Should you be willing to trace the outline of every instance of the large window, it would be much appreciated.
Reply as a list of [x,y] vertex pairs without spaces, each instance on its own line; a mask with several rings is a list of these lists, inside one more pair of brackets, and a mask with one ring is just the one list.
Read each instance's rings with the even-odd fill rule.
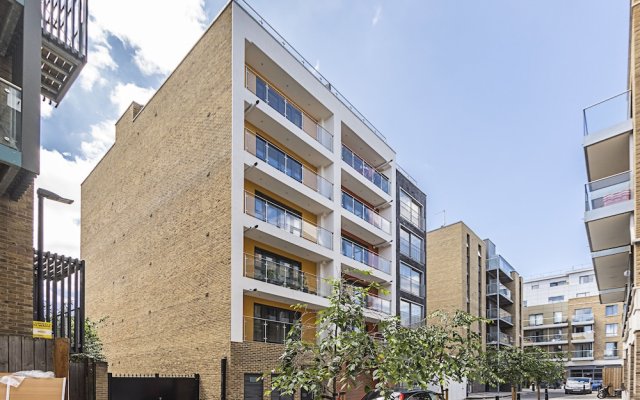
[[418,296],[423,297],[423,292],[422,290],[423,286],[423,274],[420,272],[412,268],[401,261],[400,266],[400,289],[405,292]]
[[255,247],[254,258],[254,279],[262,280],[269,283],[290,288],[297,290],[302,290],[306,289],[307,283],[301,270],[301,263]]
[[564,300],[564,295],[560,295],[558,296],[554,296],[548,297],[548,302],[551,303],[563,302]]
[[581,284],[585,284],[590,283],[594,281],[594,275],[593,274],[589,275],[579,276],[579,283]]
[[534,326],[543,325],[543,314],[541,313],[539,314],[530,314],[529,317],[529,326]]
[[302,235],[302,220],[301,213],[291,209],[276,201],[256,191],[255,202],[255,217],[270,224],[274,225],[291,233],[300,236]]
[[609,337],[618,335],[618,324],[606,324],[605,327],[605,336]]
[[607,357],[617,357],[617,342],[606,342],[605,345],[604,356]]
[[618,314],[618,305],[616,304],[612,305],[607,305],[605,311],[605,315],[608,316],[614,316]]
[[403,300],[400,300],[400,310],[401,324],[404,326],[411,326],[417,324],[421,322],[423,318],[423,308],[421,305]]
[[564,321],[563,318],[563,312],[561,311],[555,311],[553,314],[553,320],[555,324],[561,323]]
[[567,281],[565,280],[560,280],[562,281],[558,281],[550,282],[550,287],[554,287],[567,285]]
[[254,316],[253,323],[254,341],[259,341],[273,343],[283,343],[293,325],[299,318],[299,313],[292,310],[288,310],[256,303],[254,306]]
[[423,228],[422,206],[404,191],[400,189],[400,216],[415,226],[421,229]]
[[288,156],[288,155],[259,136],[256,136],[256,157],[266,162],[273,167],[283,172],[297,181],[302,182],[302,164]]
[[409,232],[404,229],[400,229],[400,250],[401,254],[407,256],[416,261],[420,263],[424,263],[423,250],[423,240],[419,236]]

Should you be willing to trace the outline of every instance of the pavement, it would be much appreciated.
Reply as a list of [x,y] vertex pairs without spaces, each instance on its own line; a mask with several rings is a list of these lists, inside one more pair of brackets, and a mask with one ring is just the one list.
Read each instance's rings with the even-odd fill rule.
[[[565,394],[563,389],[549,389],[549,399],[558,399],[560,398],[568,400],[592,400],[597,398],[597,391],[593,391],[593,393],[584,395],[578,394]],[[467,399],[479,399],[494,400],[497,394],[496,392],[487,392],[483,393],[473,393],[468,396]],[[537,392],[526,389],[521,392],[521,400],[537,400]],[[499,392],[500,400],[511,400],[511,392]],[[544,400],[544,390],[541,390],[540,400]]]

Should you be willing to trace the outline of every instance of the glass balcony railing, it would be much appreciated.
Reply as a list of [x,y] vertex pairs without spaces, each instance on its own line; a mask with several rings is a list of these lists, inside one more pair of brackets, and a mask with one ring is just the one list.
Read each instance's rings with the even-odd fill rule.
[[593,358],[593,350],[576,350],[578,351],[574,351],[570,352],[571,356],[572,359],[579,358]]
[[514,323],[513,322],[512,314],[504,310],[495,308],[490,308],[488,309],[487,310],[487,318],[490,319],[496,319],[500,318],[500,320],[502,320],[510,324]]
[[[282,344],[284,343],[295,324],[293,321],[279,321],[270,319],[247,316],[244,316],[244,341],[254,341],[258,342]],[[302,338],[308,340],[313,340],[316,332],[316,327],[310,324],[308,325],[303,325],[301,330]]]
[[594,339],[594,333],[593,331],[590,331],[586,332],[572,332],[571,337],[572,341],[585,340],[589,340],[593,341]]
[[245,254],[244,258],[244,276],[250,278],[283,287],[299,291],[324,297],[328,297],[331,292],[331,283],[315,275],[301,271],[300,269],[287,265],[269,260],[263,257]]
[[0,144],[11,148],[15,150],[20,150],[22,129],[21,128],[21,108],[22,92],[20,88],[0,78]]
[[524,319],[522,323],[523,323],[523,327],[530,327],[546,325],[559,324],[566,324],[568,321],[566,315],[560,315],[558,316],[543,318],[540,316],[532,316],[528,319]]
[[424,229],[424,218],[422,214],[421,210],[414,209],[413,210],[409,204],[404,203],[399,201],[400,212],[400,216],[421,230]]
[[527,336],[523,338],[524,343],[542,343],[568,341],[567,334],[549,334],[547,335],[535,335]]
[[333,184],[308,168],[271,143],[247,129],[245,129],[245,150],[251,154],[264,161],[271,166],[287,175],[327,198],[332,200]]
[[289,99],[279,90],[274,87],[254,71],[247,66],[245,69],[245,84],[246,88],[271,107],[330,151],[333,151],[333,135],[323,128],[311,117]]
[[588,135],[595,132],[617,125],[631,118],[631,91],[626,91],[588,107],[583,110],[584,129],[584,135]]
[[245,213],[277,227],[294,235],[320,245],[331,250],[332,248],[333,233],[325,229],[318,226],[314,223],[303,219],[300,215],[292,212],[266,199],[245,191],[245,203],[244,205]]
[[497,282],[493,281],[494,282],[490,282],[487,286],[487,296],[494,296],[498,294],[507,299],[510,301],[514,301],[512,299],[512,294],[510,290],[505,286],[502,283],[498,284]]
[[612,205],[618,203],[626,201],[631,199],[630,180],[630,170],[622,173],[587,183],[585,186],[585,211],[589,211]]
[[[391,301],[387,299],[382,298],[372,293],[360,293],[364,298],[362,304],[362,306],[370,310],[387,314],[391,314]],[[348,284],[345,289],[355,292],[356,287],[352,285]],[[356,296],[356,300],[357,298],[360,296]]]
[[346,192],[342,192],[342,207],[346,210],[379,229],[388,234],[391,234],[391,225],[390,221],[381,216],[368,206],[357,200]]
[[604,352],[604,358],[607,359],[612,359],[619,358],[618,350],[616,349],[605,349]]
[[581,314],[579,315],[573,315],[571,319],[573,324],[578,323],[593,323],[594,321],[594,315],[592,314]]
[[488,343],[499,343],[505,345],[512,345],[513,343],[513,338],[510,336],[502,332],[492,332],[488,333],[487,338]]
[[342,160],[344,161],[361,175],[378,187],[383,191],[388,194],[390,193],[390,187],[388,178],[382,174],[343,144],[342,149]]
[[390,274],[391,266],[391,261],[388,260],[376,254],[364,247],[354,242],[343,237],[341,241],[341,250],[343,255],[347,257],[362,263],[377,270]]
[[515,270],[502,256],[498,255],[497,256],[487,259],[487,271],[494,271],[499,270],[506,274],[509,277],[511,277],[511,273],[515,271]]

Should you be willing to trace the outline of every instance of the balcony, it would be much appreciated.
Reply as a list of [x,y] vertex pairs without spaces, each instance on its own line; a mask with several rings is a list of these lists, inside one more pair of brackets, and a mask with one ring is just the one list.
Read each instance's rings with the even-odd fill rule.
[[502,332],[491,332],[487,334],[487,344],[497,344],[511,346],[513,345],[513,338],[509,335],[506,334]]
[[22,120],[21,115],[21,109],[22,93],[21,88],[11,83],[0,78],[0,114],[0,161],[17,167],[21,167],[21,145],[22,133],[21,124]]
[[314,119],[293,102],[281,91],[269,83],[267,79],[261,76],[247,65],[245,68],[245,87],[252,93],[267,104],[303,132],[331,152],[333,151],[333,135],[325,129]]
[[[315,223],[302,218],[299,214],[293,212],[260,196],[245,191],[244,198],[244,213],[247,217],[244,222],[245,230],[245,236],[266,244],[315,262],[326,261],[333,258],[333,254],[325,249],[332,250],[333,246],[333,233],[319,226]],[[262,224],[256,222],[265,222]]]
[[347,284],[344,289],[351,291],[351,293],[357,295],[355,296],[356,300],[361,295],[363,300],[361,304],[366,309],[372,311],[389,315],[392,313],[391,308],[391,301],[380,297],[376,294],[372,293],[365,293],[363,292],[358,295],[357,291],[362,290],[362,288],[351,284]]
[[630,269],[631,263],[631,246],[624,246],[593,253],[592,256],[594,268],[597,278],[600,300],[602,304],[607,304],[620,302],[624,302],[626,297],[627,285],[627,277],[625,277],[625,271]]
[[379,214],[366,204],[362,202],[345,192],[342,192],[341,199],[342,208],[348,212],[341,214],[342,228],[359,238],[369,243],[377,243],[386,242],[391,240],[391,222]]
[[512,294],[510,290],[500,282],[499,284],[495,281],[491,281],[487,286],[487,296],[495,296],[499,295],[501,299],[506,300],[509,304],[513,303]]
[[576,351],[571,351],[570,353],[571,357],[571,361],[589,361],[594,359],[593,352],[593,350],[578,350]]
[[41,60],[41,87],[42,95],[57,103],[61,101],[73,82],[77,77],[87,61],[87,27],[88,17],[87,0],[64,1],[42,0],[41,5],[42,20],[41,25],[42,37]]
[[343,167],[342,178],[344,186],[366,201],[371,204],[383,204],[389,200],[390,186],[389,178],[383,174],[346,146],[342,145],[342,160],[347,165]]
[[549,334],[547,335],[539,335],[527,336],[523,337],[523,343],[525,346],[530,345],[551,345],[568,344],[568,339],[567,334]]
[[331,293],[331,283],[315,275],[304,272],[296,268],[249,254],[245,254],[244,259],[244,276],[253,279],[286,288],[323,297],[328,297]]
[[486,268],[488,272],[494,272],[499,273],[501,277],[504,277],[510,281],[514,280],[511,274],[516,271],[502,256],[498,255],[488,259]]
[[593,331],[589,331],[587,332],[572,332],[571,337],[572,343],[576,343],[578,342],[582,343],[593,342],[594,340],[594,333]]
[[[249,341],[279,344],[283,344],[287,338],[295,323],[291,322],[278,321],[250,316],[245,316],[243,325],[244,341]],[[315,339],[316,329],[314,325],[302,325],[302,338],[309,341]]]
[[424,222],[425,220],[422,214],[422,210],[412,209],[407,203],[399,202],[400,213],[400,217],[409,222],[420,230],[424,230]]
[[501,322],[504,322],[512,326],[513,326],[513,319],[511,313],[508,312],[502,309],[494,308],[490,308],[488,309],[487,310],[487,318],[491,320],[496,320],[499,318]]
[[391,261],[382,257],[366,248],[342,236],[341,247],[342,255],[374,269],[387,274],[391,274]]
[[552,328],[563,328],[568,326],[568,320],[565,315],[557,317],[537,318],[523,319],[523,330],[541,329]]
[[583,314],[579,315],[573,315],[571,319],[572,325],[592,325],[594,322],[594,315],[592,314]]

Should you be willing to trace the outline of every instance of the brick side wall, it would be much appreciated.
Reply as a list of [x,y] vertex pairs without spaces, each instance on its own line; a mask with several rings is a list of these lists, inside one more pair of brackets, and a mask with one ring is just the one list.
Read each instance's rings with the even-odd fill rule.
[[33,258],[33,186],[17,202],[4,197],[0,197],[0,247],[0,299],[0,334],[8,334],[31,335],[33,314],[33,276],[32,272]]
[[230,273],[231,197],[230,193],[231,159],[231,8],[227,7],[144,108],[138,113],[139,105],[132,105],[116,125],[116,142],[82,185],[82,202],[81,253],[86,262],[87,315],[94,320],[108,318],[98,329],[109,364],[110,373],[201,374],[201,399],[217,399],[220,392],[220,359],[230,354]]
[[108,400],[108,364],[105,362],[96,362],[95,369],[95,400]]
[[[227,380],[228,395],[230,399],[242,399],[244,395],[244,373],[257,374],[266,374],[263,383],[263,387],[265,391],[270,390],[271,380],[270,372],[277,366],[278,358],[283,354],[284,346],[279,344],[255,342],[231,342],[231,357],[229,361],[229,372]],[[296,399],[299,399],[299,393],[296,393]],[[271,398],[265,395],[265,399]]]

